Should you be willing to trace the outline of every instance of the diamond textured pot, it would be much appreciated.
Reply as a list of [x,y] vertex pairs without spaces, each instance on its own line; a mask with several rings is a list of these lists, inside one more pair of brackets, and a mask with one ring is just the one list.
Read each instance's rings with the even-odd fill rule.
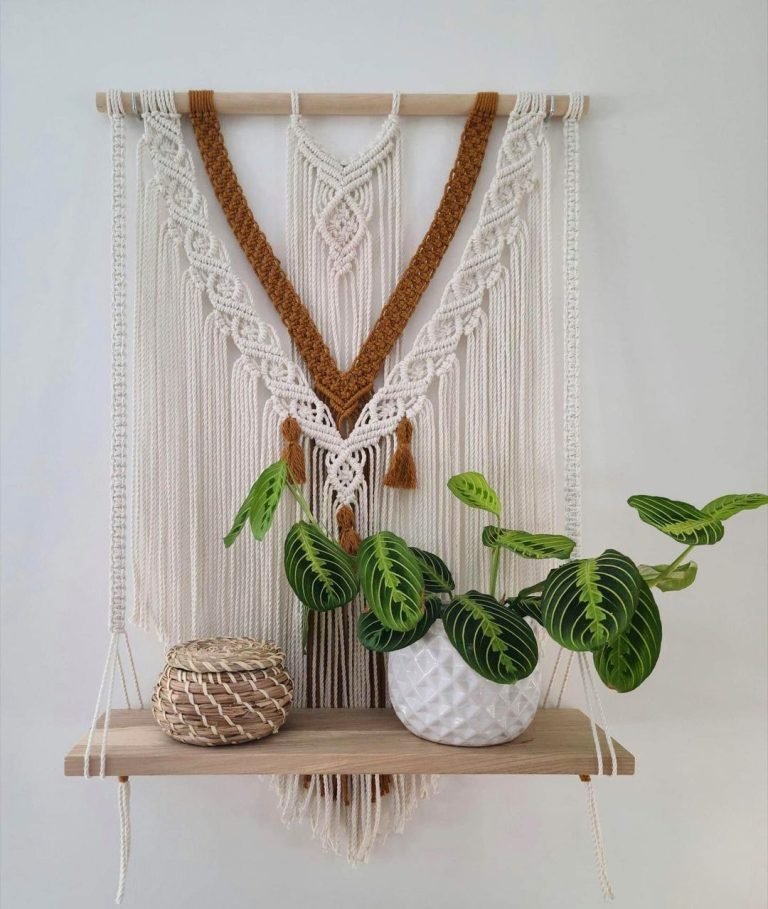
[[517,684],[503,685],[484,679],[468,666],[451,644],[441,622],[437,620],[423,638],[408,647],[390,654],[388,660],[388,685],[391,704],[400,720],[410,732],[429,741],[458,746],[487,746],[510,741],[524,732],[531,723],[538,707],[541,673],[540,663],[531,675]]

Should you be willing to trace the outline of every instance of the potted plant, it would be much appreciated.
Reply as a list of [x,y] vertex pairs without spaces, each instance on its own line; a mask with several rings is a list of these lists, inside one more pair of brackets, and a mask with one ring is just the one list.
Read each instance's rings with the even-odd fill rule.
[[[420,736],[449,744],[482,745],[507,741],[519,735],[533,719],[538,701],[538,647],[534,623],[567,650],[591,652],[597,674],[608,687],[623,693],[639,687],[653,671],[661,650],[662,626],[654,591],[680,591],[695,581],[697,564],[686,560],[695,547],[719,543],[725,532],[724,522],[737,513],[768,504],[768,494],[733,494],[720,497],[700,508],[660,496],[636,495],[628,500],[641,519],[685,547],[668,565],[641,565],[613,548],[596,557],[570,559],[575,543],[567,537],[503,528],[498,496],[481,473],[465,472],[448,480],[449,489],[464,505],[488,512],[493,518],[481,537],[489,553],[488,590],[457,593],[451,571],[439,556],[413,547],[386,529],[363,539],[355,556],[346,552],[316,520],[284,461],[277,461],[260,475],[239,511],[224,545],[232,545],[247,521],[256,540],[264,538],[285,490],[297,500],[305,518],[291,526],[284,544],[284,567],[289,584],[307,610],[323,611],[344,607],[361,591],[369,610],[358,618],[357,637],[367,649],[389,654],[389,688],[392,705],[406,726]],[[500,561],[506,552],[528,559],[564,560],[538,583],[510,595],[496,591]]]

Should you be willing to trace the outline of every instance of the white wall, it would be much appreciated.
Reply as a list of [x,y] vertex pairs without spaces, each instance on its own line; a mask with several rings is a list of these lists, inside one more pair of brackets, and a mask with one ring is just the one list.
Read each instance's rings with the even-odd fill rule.
[[[700,503],[723,492],[757,490],[766,484],[766,7],[763,0],[647,0],[643,3],[602,0],[283,2],[244,0],[149,2],[6,0],[2,5],[3,714],[2,903],[4,909],[82,909],[110,904],[118,855],[114,783],[62,778],[62,755],[87,725],[105,648],[108,454],[108,126],[93,108],[93,91],[110,86],[360,90],[584,89],[595,101],[583,129],[583,251],[586,537],[589,550],[614,543],[653,562],[671,550],[622,503],[633,491],[669,494]],[[449,779],[442,795],[420,809],[404,836],[390,839],[370,866],[354,869],[322,852],[301,829],[284,830],[267,787],[249,779],[154,779],[134,782],[135,842],[127,905],[148,908],[188,905],[356,907],[588,907],[600,905],[581,785],[571,778]],[[664,604],[665,648],[657,673],[638,693],[607,698],[616,736],[637,754],[637,776],[598,785],[611,872],[622,908],[766,906],[766,520],[760,513],[734,519],[720,548],[701,552],[698,586]],[[226,121],[235,156],[264,223],[281,248],[284,121]],[[408,249],[423,230],[439,195],[461,124],[406,122]],[[143,677],[148,687],[162,662],[159,645],[135,633]],[[322,134],[353,150],[374,124],[348,124]]]

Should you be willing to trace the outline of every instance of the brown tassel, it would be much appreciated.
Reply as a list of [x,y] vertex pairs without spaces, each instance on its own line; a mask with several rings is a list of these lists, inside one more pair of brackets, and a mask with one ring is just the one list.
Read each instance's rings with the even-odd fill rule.
[[394,453],[383,481],[384,485],[391,488],[408,489],[415,489],[417,485],[416,465],[411,448],[411,442],[413,434],[413,425],[407,417],[403,417],[398,424],[396,431],[397,446]]
[[286,443],[282,453],[282,458],[286,462],[291,481],[296,484],[301,485],[306,481],[306,474],[303,449],[299,443],[300,433],[300,426],[294,417],[288,416],[281,423],[281,432]]
[[354,510],[348,505],[343,505],[336,511],[336,518],[339,531],[339,543],[344,550],[351,555],[355,555],[359,548],[361,541],[356,529]]

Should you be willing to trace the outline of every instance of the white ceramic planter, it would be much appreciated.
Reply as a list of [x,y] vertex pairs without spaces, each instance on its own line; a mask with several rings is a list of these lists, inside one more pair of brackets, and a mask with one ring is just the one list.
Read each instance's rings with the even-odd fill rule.
[[484,679],[468,666],[450,643],[441,622],[437,620],[422,639],[408,647],[390,654],[388,660],[388,680],[389,696],[396,714],[409,731],[422,738],[439,743],[461,746],[487,746],[510,741],[520,735],[532,722],[538,706],[541,670],[539,664],[529,677],[514,685],[501,685]]

